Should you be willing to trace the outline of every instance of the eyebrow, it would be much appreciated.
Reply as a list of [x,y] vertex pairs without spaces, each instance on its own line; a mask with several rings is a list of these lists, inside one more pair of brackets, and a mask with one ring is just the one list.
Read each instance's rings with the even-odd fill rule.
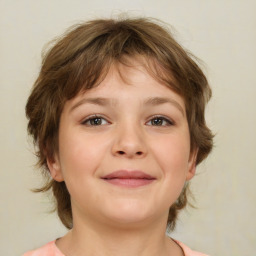
[[102,106],[112,105],[112,104],[116,102],[113,99],[97,97],[98,98],[85,98],[76,103],[70,110],[70,112],[74,110],[76,108],[83,104],[92,104]]
[[185,115],[184,110],[180,104],[176,101],[173,99],[165,97],[152,97],[150,98],[149,98],[145,101],[145,105],[150,105],[155,106],[164,104],[168,103],[173,105],[181,112],[184,117]]
[[[81,105],[86,104],[92,104],[101,106],[105,106],[116,105],[117,103],[118,102],[114,99],[110,98],[96,97],[98,98],[85,98],[76,103],[75,105],[71,107],[70,112]],[[180,104],[176,101],[173,99],[165,97],[150,97],[144,101],[144,104],[147,106],[156,106],[168,103],[175,106],[182,114],[184,117],[185,115],[184,110]]]

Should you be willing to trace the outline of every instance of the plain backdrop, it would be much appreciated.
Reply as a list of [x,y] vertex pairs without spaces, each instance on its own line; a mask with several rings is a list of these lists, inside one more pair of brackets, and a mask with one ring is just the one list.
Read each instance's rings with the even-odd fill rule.
[[210,127],[216,135],[214,149],[210,157],[198,167],[198,173],[192,182],[197,209],[188,208],[180,217],[176,231],[171,235],[193,248],[211,255],[231,256],[255,256],[256,242],[256,195],[255,191],[256,169],[256,44],[256,0],[250,0],[156,0],[131,0],[127,1],[117,0],[69,0],[0,0],[0,159],[0,255],[9,256],[20,255],[26,251],[40,246],[66,233],[55,214],[48,214],[51,207],[48,196],[31,193],[30,189],[40,185],[41,177],[33,167],[35,159],[30,141],[26,133],[27,122],[24,112],[25,103],[40,66],[42,48],[48,41],[61,34],[68,27],[82,20],[115,16],[122,12],[126,12],[132,16],[148,16],[160,19],[172,25],[176,39],[184,46],[205,62],[203,66],[213,89],[213,97],[207,109],[207,119]]

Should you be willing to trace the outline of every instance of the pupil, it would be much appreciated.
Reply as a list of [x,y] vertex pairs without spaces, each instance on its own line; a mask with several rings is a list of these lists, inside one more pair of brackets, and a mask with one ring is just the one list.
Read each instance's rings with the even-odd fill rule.
[[100,125],[102,121],[101,122],[101,118],[95,118],[91,120],[91,125]]
[[155,125],[159,125],[157,126],[162,125],[162,119],[158,118],[154,118],[156,119],[153,119],[153,124]]

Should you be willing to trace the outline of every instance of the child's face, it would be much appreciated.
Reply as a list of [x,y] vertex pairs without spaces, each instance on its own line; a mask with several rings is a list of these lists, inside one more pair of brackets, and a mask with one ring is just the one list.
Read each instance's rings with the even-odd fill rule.
[[47,161],[52,175],[58,182],[64,180],[70,193],[74,220],[84,218],[87,222],[95,220],[110,223],[135,223],[162,218],[166,222],[169,208],[179,196],[185,181],[190,179],[194,176],[196,154],[190,152],[190,138],[184,102],[181,97],[165,86],[154,80],[140,64],[134,60],[135,69],[119,64],[119,72],[114,66],[100,85],[74,98],[66,103],[61,117],[59,131],[59,152],[54,161]]

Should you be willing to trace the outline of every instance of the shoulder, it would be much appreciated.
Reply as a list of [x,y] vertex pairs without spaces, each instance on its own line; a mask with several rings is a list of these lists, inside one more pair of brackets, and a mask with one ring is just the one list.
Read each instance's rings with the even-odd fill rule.
[[55,244],[55,241],[52,241],[41,247],[35,250],[27,252],[21,256],[64,256],[60,251]]
[[191,250],[191,249],[182,243],[176,240],[174,241],[183,249],[185,256],[210,256],[205,254],[195,251]]

